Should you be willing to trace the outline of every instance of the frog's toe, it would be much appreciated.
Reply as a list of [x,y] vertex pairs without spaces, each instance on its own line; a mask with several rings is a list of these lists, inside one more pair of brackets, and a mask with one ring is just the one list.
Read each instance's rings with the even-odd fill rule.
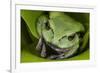
[[46,47],[44,43],[43,43],[41,51],[41,57],[46,57]]
[[56,59],[54,60],[64,59],[65,58],[65,54],[63,52],[62,54],[49,56],[48,59]]
[[36,47],[36,50],[40,50],[42,46],[43,42],[43,40],[44,39],[40,38]]

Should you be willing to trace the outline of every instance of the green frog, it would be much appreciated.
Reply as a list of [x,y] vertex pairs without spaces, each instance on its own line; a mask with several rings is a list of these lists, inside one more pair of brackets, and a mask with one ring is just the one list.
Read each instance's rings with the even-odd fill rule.
[[[71,17],[63,12],[58,12],[50,11],[52,12],[48,12],[48,14],[44,14],[39,17],[37,21],[37,31],[39,35],[39,39],[38,43],[36,47],[37,50],[41,52],[40,53],[41,57],[44,57],[50,59],[61,59],[68,58],[72,56],[76,53],[79,48],[80,40],[80,36],[79,36],[81,32],[84,32],[85,30],[84,26],[79,22],[75,20]],[[51,48],[52,51],[50,51]],[[49,46],[49,50],[48,49]],[[49,55],[48,54],[49,51]]]

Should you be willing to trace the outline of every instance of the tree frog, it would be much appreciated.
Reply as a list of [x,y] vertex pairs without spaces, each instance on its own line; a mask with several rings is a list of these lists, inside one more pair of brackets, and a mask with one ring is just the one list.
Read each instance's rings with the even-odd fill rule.
[[[49,12],[46,14],[41,15],[37,20],[37,31],[39,35],[39,39],[38,44],[37,43],[36,49],[39,50],[42,57],[45,57],[49,59],[61,59],[68,58],[74,55],[78,49],[79,48],[80,40],[79,34],[80,32],[84,32],[84,30],[85,30],[83,25],[79,22],[75,20],[63,12],[56,12],[52,11],[50,12]],[[50,51],[51,48],[52,51]],[[49,52],[49,57],[48,55]],[[48,49],[49,46],[49,50]]]

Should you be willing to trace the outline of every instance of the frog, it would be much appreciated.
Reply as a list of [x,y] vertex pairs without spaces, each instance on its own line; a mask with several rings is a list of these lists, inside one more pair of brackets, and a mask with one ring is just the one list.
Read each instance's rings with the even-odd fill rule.
[[[79,48],[80,42],[80,36],[79,36],[81,32],[84,32],[85,30],[84,26],[82,25],[83,24],[77,21],[73,18],[68,15],[68,14],[64,12],[51,11],[46,14],[44,14],[40,15],[38,19],[37,20],[36,26],[39,37],[39,40],[36,46],[36,48],[39,52],[41,57],[49,59],[63,59],[68,58],[72,56],[76,53]],[[48,46],[53,52],[55,53],[52,53],[52,52],[48,50]],[[48,52],[52,54],[49,54],[49,57],[47,53]]]

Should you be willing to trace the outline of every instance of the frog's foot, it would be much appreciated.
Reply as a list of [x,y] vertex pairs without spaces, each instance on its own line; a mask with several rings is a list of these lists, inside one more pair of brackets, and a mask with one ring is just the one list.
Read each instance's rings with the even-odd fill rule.
[[59,55],[52,55],[47,58],[49,59],[61,59],[65,58],[65,54],[63,53]]

